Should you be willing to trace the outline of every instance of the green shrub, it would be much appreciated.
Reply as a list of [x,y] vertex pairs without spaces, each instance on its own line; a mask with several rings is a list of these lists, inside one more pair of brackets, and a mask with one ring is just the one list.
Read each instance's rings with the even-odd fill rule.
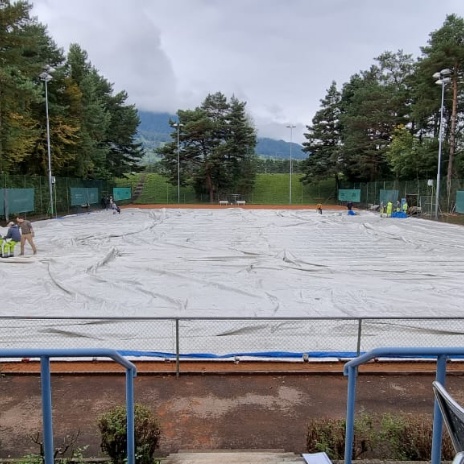
[[[124,464],[127,456],[127,419],[125,406],[116,406],[99,418],[98,422],[98,426],[101,433],[101,448],[111,459],[114,464]],[[150,410],[142,405],[136,404],[134,410],[135,459],[137,464],[152,464],[155,451],[159,447],[160,432],[160,428],[158,420]]]
[[345,420],[328,419],[324,420],[315,419],[311,421],[308,427],[307,442],[307,452],[326,452],[331,459],[336,460],[342,460],[344,455],[345,435]]
[[[405,415],[396,416],[388,415],[383,415],[382,420],[381,433],[384,438],[383,442],[388,442],[390,446],[390,454],[389,458],[396,460],[415,461],[429,461],[431,456],[432,434],[432,422],[431,418],[421,415],[417,416]],[[448,433],[444,430],[442,444],[442,460],[452,460],[455,453],[450,439]]]
[[[429,461],[431,456],[432,432],[432,419],[428,416],[393,415],[389,414],[379,415],[369,415],[365,414],[355,419],[352,459],[377,459],[399,461]],[[332,460],[344,460],[346,419],[316,419],[309,422],[307,434],[307,452],[326,452]],[[442,448],[442,460],[452,460],[454,456],[454,449],[446,431],[443,435]]]

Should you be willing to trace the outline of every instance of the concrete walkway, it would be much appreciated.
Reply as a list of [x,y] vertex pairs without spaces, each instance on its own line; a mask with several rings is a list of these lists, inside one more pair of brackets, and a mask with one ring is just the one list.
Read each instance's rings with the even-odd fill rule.
[[301,464],[306,462],[300,455],[279,450],[259,451],[250,451],[229,451],[181,452],[170,455],[166,458],[162,460],[162,464],[252,464]]

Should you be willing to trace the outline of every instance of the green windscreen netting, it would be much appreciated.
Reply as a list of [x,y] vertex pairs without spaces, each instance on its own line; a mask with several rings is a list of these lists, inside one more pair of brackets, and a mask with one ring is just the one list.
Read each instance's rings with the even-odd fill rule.
[[456,194],[456,212],[459,213],[464,213],[464,191],[457,191]]
[[361,200],[361,190],[359,189],[339,189],[338,192],[338,200],[341,201],[346,201],[346,202],[350,201],[355,203],[359,203]]
[[399,191],[397,190],[380,190],[379,195],[379,201],[385,205],[390,201],[395,204],[398,199],[399,195]]
[[113,188],[113,197],[114,201],[117,201],[131,199],[132,195],[130,187],[124,188],[120,187],[118,188]]
[[35,211],[34,210],[34,188],[28,189],[0,189],[0,215],[7,216],[11,214]]
[[98,188],[70,188],[71,202],[70,201],[71,206],[77,206],[81,205],[94,204],[99,202],[98,193]]

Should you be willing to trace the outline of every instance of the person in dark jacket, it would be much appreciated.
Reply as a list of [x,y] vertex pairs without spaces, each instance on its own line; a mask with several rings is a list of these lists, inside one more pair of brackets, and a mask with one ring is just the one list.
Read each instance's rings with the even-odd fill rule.
[[3,238],[7,239],[10,239],[16,242],[20,242],[21,240],[21,233],[18,225],[13,222],[9,222],[7,226],[8,230],[7,235]]
[[7,234],[2,238],[1,249],[1,254],[2,258],[13,257],[14,255],[14,251],[15,245],[21,241],[21,235],[19,227],[13,221],[7,224],[8,230]]

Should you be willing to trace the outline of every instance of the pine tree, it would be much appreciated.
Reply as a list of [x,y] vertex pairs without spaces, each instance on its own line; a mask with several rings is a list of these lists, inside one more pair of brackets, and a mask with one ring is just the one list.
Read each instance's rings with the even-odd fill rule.
[[312,126],[307,126],[308,132],[304,134],[307,141],[303,143],[303,151],[308,152],[308,159],[302,162],[301,169],[303,173],[302,182],[307,184],[316,181],[330,177],[334,177],[337,184],[340,170],[339,161],[341,145],[340,108],[340,104],[341,96],[337,89],[335,81],[332,83],[324,99],[321,100],[321,109],[317,112],[312,120]]
[[[444,105],[445,112],[444,123],[447,127],[444,132],[446,141],[444,145],[449,147],[447,174],[447,182],[448,204],[450,200],[450,196],[452,179],[456,176],[455,157],[458,153],[458,120],[464,109],[461,102],[463,94],[462,85],[462,80],[464,76],[464,19],[453,15],[449,15],[440,29],[431,33],[428,45],[422,48],[423,57],[419,65],[419,70],[423,80],[427,82],[429,89],[433,86],[437,87],[432,76],[443,69],[449,69],[451,73],[451,81]],[[432,104],[435,110],[433,119],[436,123],[435,128],[439,123],[439,114],[441,106],[441,100],[438,89],[427,92],[432,96]],[[462,164],[462,160],[458,160],[458,165]],[[423,89],[427,88],[424,84]]]
[[[182,148],[177,153],[177,129],[171,121],[174,130],[171,135],[173,141],[160,148],[158,152],[163,158],[162,163],[173,184],[177,182],[178,168],[180,172],[181,185],[188,183],[194,186],[197,196],[207,194],[212,203],[219,196],[238,190],[242,193],[246,193],[251,189],[255,177],[254,150],[256,143],[256,136],[255,131],[245,112],[246,104],[233,97],[229,103],[223,94],[218,92],[207,96],[202,105],[194,110],[178,110],[179,128],[179,140]],[[179,165],[176,159],[179,155]]]

